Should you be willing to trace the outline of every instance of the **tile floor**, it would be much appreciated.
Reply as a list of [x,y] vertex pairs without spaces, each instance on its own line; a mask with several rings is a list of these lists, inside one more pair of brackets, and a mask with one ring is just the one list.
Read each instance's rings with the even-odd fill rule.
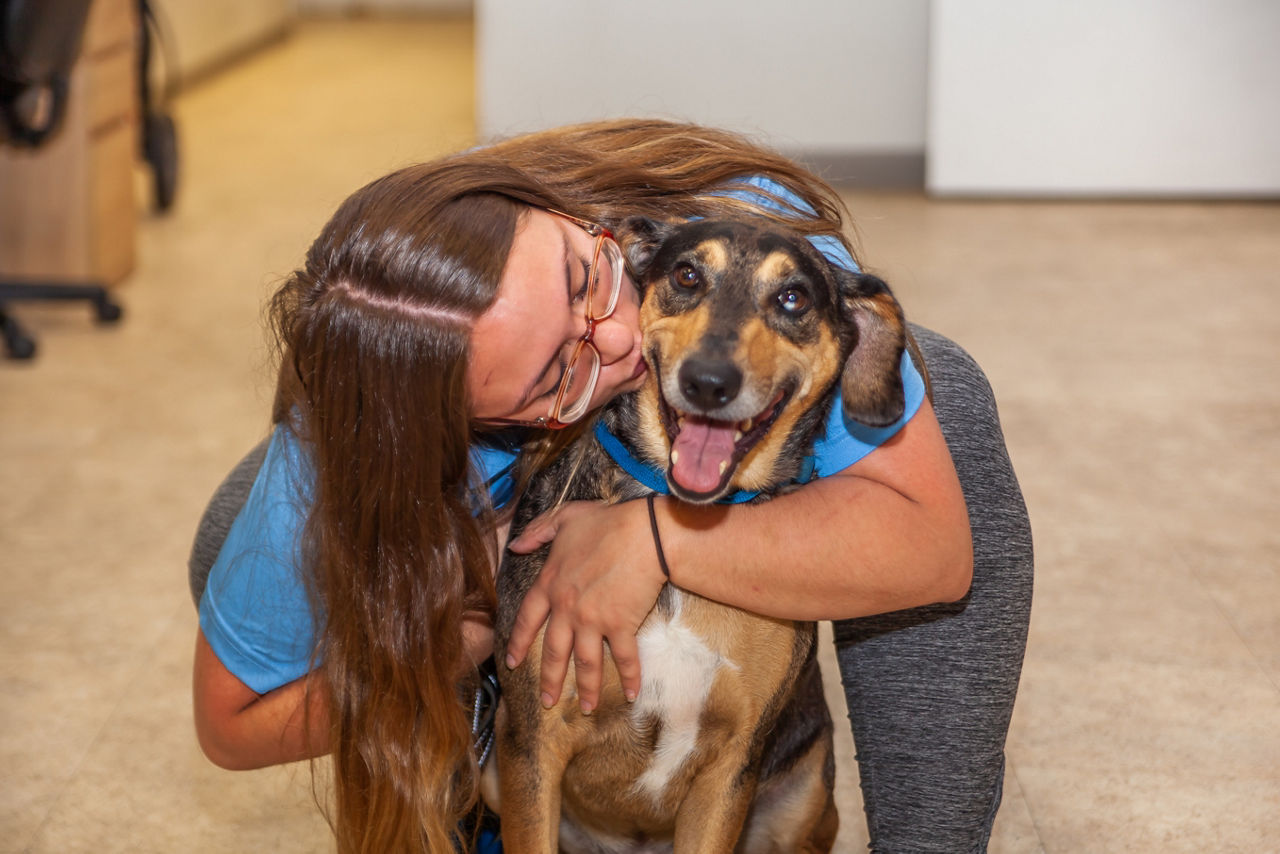
[[[989,372],[1033,519],[1038,557],[1036,608],[1020,697],[1009,739],[1006,797],[990,850],[997,852],[1280,852],[1280,407],[1280,205],[1246,204],[931,201],[910,193],[851,195],[865,259],[893,282],[912,316],[967,346]],[[471,29],[466,20],[307,22],[289,39],[192,88],[175,106],[183,138],[181,199],[169,217],[143,217],[138,271],[118,292],[129,313],[119,328],[95,328],[78,308],[22,308],[44,351],[36,363],[0,365],[0,852],[319,852],[330,847],[305,765],[250,773],[223,772],[201,758],[190,725],[189,671],[195,616],[184,581],[189,538],[206,499],[227,468],[265,431],[271,380],[260,322],[261,302],[345,194],[382,171],[472,143]],[[865,846],[855,777],[844,763],[842,853]]]

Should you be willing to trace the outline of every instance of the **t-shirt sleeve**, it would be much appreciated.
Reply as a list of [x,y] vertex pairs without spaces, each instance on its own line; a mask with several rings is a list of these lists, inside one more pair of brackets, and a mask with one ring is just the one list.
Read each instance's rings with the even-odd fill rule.
[[[925,397],[925,386],[922,377],[905,351],[900,362],[906,402],[903,416],[893,424],[882,428],[872,428],[844,419],[841,401],[838,393],[827,421],[824,435],[815,444],[815,474],[821,477],[843,470],[858,461],[896,434],[918,411]],[[789,216],[815,214],[813,208],[799,196],[774,180],[764,176],[750,176],[730,182],[721,192],[725,195],[754,204],[762,209]],[[814,235],[808,239],[831,263],[857,273],[860,269],[846,247],[839,239],[829,235]]]
[[474,444],[471,448],[471,460],[485,489],[489,492],[490,501],[495,508],[502,508],[513,499],[515,491],[514,470],[518,455],[518,445],[495,441],[491,444]]
[[824,435],[814,443],[815,473],[818,477],[834,474],[857,462],[894,436],[917,413],[925,398],[925,384],[909,355],[905,350],[900,361],[905,397],[904,413],[897,421],[886,427],[872,428],[844,418],[841,398],[838,392],[828,417]]
[[257,694],[265,693],[304,676],[313,666],[315,632],[309,599],[298,569],[300,562],[299,539],[305,519],[304,505],[310,493],[310,471],[295,439],[282,428],[276,428],[265,457],[245,504],[233,523],[212,568],[199,608],[200,626],[208,643],[225,667]]
[[[316,632],[309,597],[299,568],[303,565],[299,543],[315,481],[310,461],[292,433],[277,427],[247,499],[233,523],[213,565],[199,608],[200,627],[214,652],[229,671],[257,693],[265,693],[297,679],[319,663],[315,658]],[[512,470],[517,455],[513,446],[473,447],[472,458],[495,507],[509,502],[513,491]]]

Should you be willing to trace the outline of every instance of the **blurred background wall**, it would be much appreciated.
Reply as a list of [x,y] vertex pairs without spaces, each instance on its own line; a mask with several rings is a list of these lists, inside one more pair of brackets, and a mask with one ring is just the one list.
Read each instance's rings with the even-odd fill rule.
[[919,184],[923,181],[929,0],[798,0],[746,3],[729,0],[649,0],[643,3],[593,2],[589,0],[477,0],[477,119],[482,137],[608,116],[657,114],[736,129],[766,137],[772,144],[820,169],[832,180],[856,178],[860,184]]
[[861,186],[924,187],[938,195],[1271,197],[1280,194],[1280,50],[1280,4],[1269,0],[1079,0],[1070,4],[1030,4],[1009,0],[795,0],[743,3],[738,0],[538,0],[162,0],[158,4],[171,25],[182,72],[196,73],[286,30],[295,15],[421,12],[475,14],[477,135],[481,139],[605,116],[649,114],[694,120],[757,134],[836,181]]
[[284,35],[298,15],[316,14],[321,15],[379,13],[471,13],[473,6],[472,0],[152,0],[166,31],[177,47],[174,56],[178,78],[183,79],[200,76],[253,49]]
[[848,179],[859,185],[926,186],[935,193],[983,195],[1274,196],[1280,193],[1280,53],[1280,4],[1269,0],[1081,0],[1068,4],[983,0],[800,0],[748,4],[729,0],[650,0],[644,3],[592,2],[588,0],[477,0],[478,127],[483,137],[603,116],[653,112],[756,132],[838,181]]
[[1071,3],[1019,3],[1008,0],[936,0],[932,3],[929,89],[928,185],[933,192],[1019,195],[1276,196],[1280,191],[1280,4],[1269,0],[1077,0]]
[[171,55],[177,67],[171,70],[182,80],[208,72],[234,58],[283,34],[296,16],[296,0],[155,0],[153,6],[173,47]]

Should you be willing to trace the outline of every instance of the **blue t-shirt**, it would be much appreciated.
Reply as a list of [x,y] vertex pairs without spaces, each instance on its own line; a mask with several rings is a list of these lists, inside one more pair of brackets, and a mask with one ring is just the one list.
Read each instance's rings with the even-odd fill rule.
[[[315,632],[307,594],[300,573],[299,539],[314,478],[307,457],[293,434],[277,427],[247,500],[233,524],[212,568],[200,604],[200,624],[207,641],[224,666],[256,693],[265,693],[305,675],[314,667]],[[844,421],[839,401],[833,406],[823,437],[815,444],[816,476],[835,474],[860,460],[892,436],[917,412],[925,396],[924,382],[905,352],[901,364],[907,406],[900,421],[879,430]],[[511,469],[518,452],[513,447],[479,446],[472,448],[472,460],[487,485],[494,505],[501,506],[512,497]],[[755,177],[732,183],[724,192],[766,208],[789,213],[784,207],[754,191],[758,187],[783,198],[811,215],[809,206],[770,179]],[[858,268],[844,246],[833,237],[814,237],[811,241],[830,261],[852,271]]]
[[[315,477],[310,462],[295,435],[279,425],[271,435],[264,461],[212,567],[200,603],[199,615],[202,632],[224,666],[256,693],[266,693],[310,672],[316,635],[306,588],[297,568],[301,565],[300,538]],[[478,446],[472,449],[472,460],[489,489],[494,505],[503,506],[513,495],[511,468],[517,456],[512,448]]]

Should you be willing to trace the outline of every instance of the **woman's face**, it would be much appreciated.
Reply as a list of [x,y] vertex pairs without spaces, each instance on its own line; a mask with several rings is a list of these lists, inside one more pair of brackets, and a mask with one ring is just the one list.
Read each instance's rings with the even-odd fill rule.
[[[565,367],[562,352],[585,333],[586,325],[582,296],[596,240],[574,222],[531,207],[521,216],[493,306],[477,319],[471,334],[472,359],[467,371],[475,418],[480,421],[494,420],[533,421],[550,414]],[[592,410],[618,394],[641,386],[645,372],[639,327],[639,296],[635,285],[625,273],[615,313],[596,325],[593,341],[601,356],[601,371],[591,401]]]

